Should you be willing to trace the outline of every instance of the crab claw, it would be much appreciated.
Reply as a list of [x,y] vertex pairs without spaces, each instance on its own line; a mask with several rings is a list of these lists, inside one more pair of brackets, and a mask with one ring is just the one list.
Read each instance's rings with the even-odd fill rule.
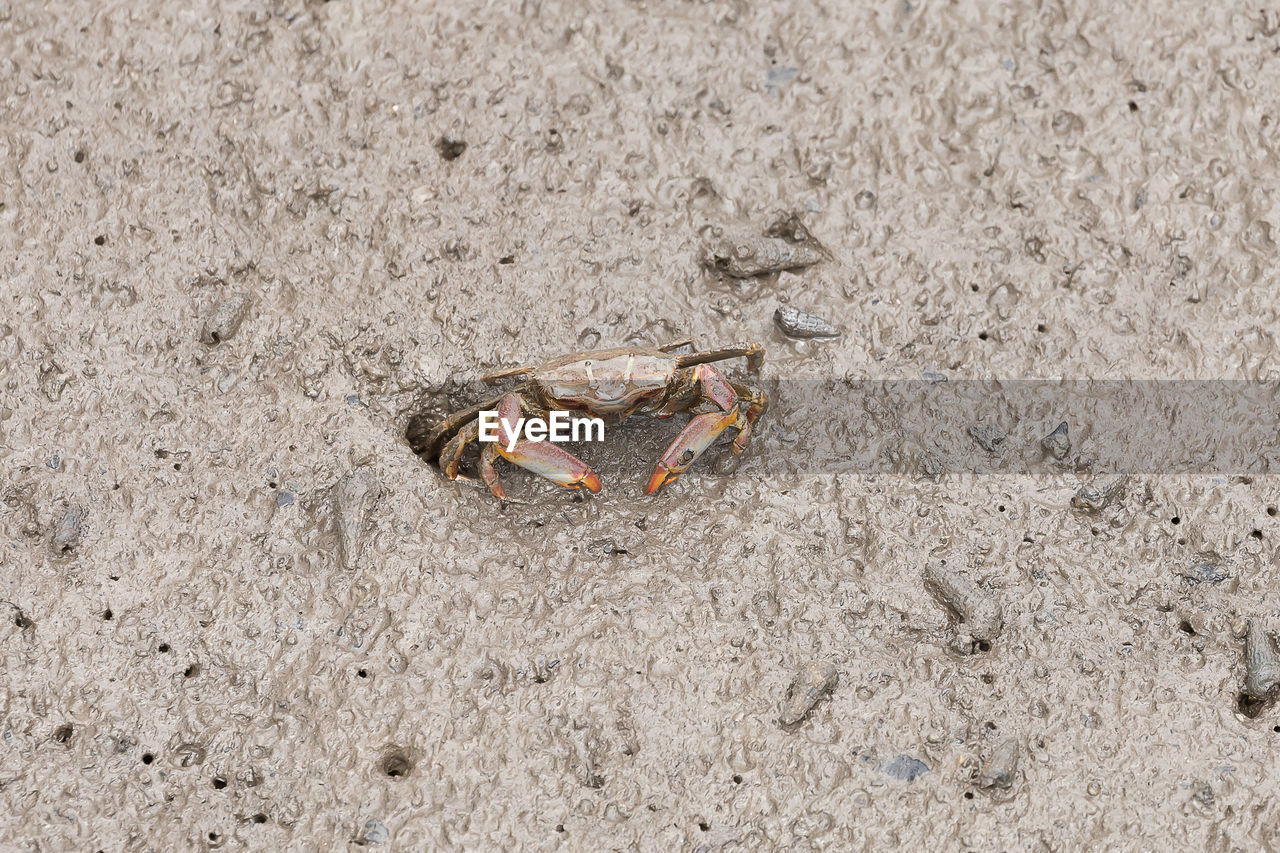
[[726,428],[735,424],[738,419],[738,411],[735,407],[726,412],[711,412],[695,416],[677,436],[660,459],[645,490],[646,495],[653,495],[665,484],[673,481],[683,474],[704,451],[715,441]]
[[498,454],[509,461],[538,475],[571,489],[585,488],[592,493],[598,493],[602,486],[597,474],[586,463],[559,447],[549,443],[522,440],[511,450],[495,445]]

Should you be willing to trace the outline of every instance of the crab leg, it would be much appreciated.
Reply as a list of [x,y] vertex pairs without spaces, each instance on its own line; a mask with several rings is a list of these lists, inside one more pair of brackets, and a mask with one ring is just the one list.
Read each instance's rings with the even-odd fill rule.
[[[600,492],[600,479],[586,463],[559,447],[547,441],[537,442],[526,440],[517,441],[511,450],[506,449],[512,443],[514,426],[522,410],[529,408],[517,394],[509,393],[503,397],[499,407],[499,440],[489,445],[482,455],[482,475],[493,493],[501,499],[506,497],[492,465],[495,454],[538,475],[571,489],[585,488],[592,493]],[[483,470],[487,456],[490,474]]]
[[459,464],[468,444],[478,439],[479,433],[479,421],[473,421],[460,429],[457,434],[442,448],[439,458],[439,466],[448,479],[456,479]]
[[692,464],[721,434],[725,429],[735,424],[738,418],[738,410],[736,405],[726,412],[711,412],[696,416],[685,426],[660,459],[645,490],[645,494],[650,495],[655,493],[665,484],[673,481],[686,471]]
[[733,452],[738,455],[743,452],[750,437],[753,425],[767,408],[767,398],[761,390],[734,382],[730,382],[731,387],[741,400],[747,402],[748,406],[745,415],[745,425],[741,426],[733,444]]

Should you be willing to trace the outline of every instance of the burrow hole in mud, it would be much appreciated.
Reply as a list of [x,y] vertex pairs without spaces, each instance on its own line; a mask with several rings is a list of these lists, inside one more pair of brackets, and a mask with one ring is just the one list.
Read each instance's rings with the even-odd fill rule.
[[705,821],[699,821],[698,826],[699,830],[703,832],[707,832],[710,828],[710,824]]
[[74,734],[74,727],[70,724],[64,724],[57,727],[53,733],[53,740],[58,743],[68,743]]
[[108,608],[103,611],[102,616],[103,621],[109,621],[113,619],[114,615],[112,609]]
[[74,152],[73,158],[75,163],[83,163],[86,157],[85,153],[83,149],[79,149]]
[[977,642],[977,649],[981,652],[986,652],[990,651],[991,647],[989,641],[982,640]]
[[368,677],[368,673],[366,669],[361,668],[357,670],[357,676],[362,679]]
[[555,827],[555,831],[559,833],[563,833],[566,831],[563,824],[559,824]]
[[1188,620],[1184,619],[1180,621],[1179,630],[1186,634],[1194,636],[1196,632],[1191,623]]
[[19,612],[14,619],[14,623],[17,628],[23,630],[34,625],[34,622],[21,612]]
[[160,643],[156,650],[160,653],[167,653],[170,651],[170,647],[168,643]]
[[971,791],[966,791],[963,796],[967,800],[972,800],[974,797],[974,793]]
[[1128,108],[1130,112],[1138,112],[1139,108],[1135,101],[1128,101]]
[[408,755],[404,751],[396,749],[387,754],[379,761],[379,769],[385,775],[392,778],[401,778],[407,776],[412,772],[413,764]]
[[997,506],[998,512],[1004,513],[1006,511],[1006,507],[1004,504],[1000,504]]
[[1044,323],[1038,323],[1035,330],[1039,333],[1045,333],[1047,330],[1047,325]]
[[199,675],[201,671],[201,667],[199,663],[192,663],[184,670],[183,675],[186,678],[193,678]]
[[98,235],[93,240],[94,244],[98,246],[102,246],[106,244],[106,239],[105,235]]
[[224,778],[220,777],[215,777],[212,781],[212,785],[214,789],[221,790],[227,787],[227,782]]
[[985,331],[978,333],[977,337],[982,341],[987,341],[989,338],[989,334]]
[[1257,539],[1261,540],[1263,537],[1262,531],[1259,529],[1253,529],[1250,534],[1251,537]]
[[467,145],[466,141],[451,138],[446,136],[439,139],[436,146],[441,158],[447,161],[452,161],[457,159],[465,152]]
[[[1248,719],[1254,719],[1261,715],[1271,703],[1265,699],[1259,699],[1251,696],[1245,693],[1239,693],[1237,700],[1237,711]],[[1276,726],[1272,731],[1280,731],[1280,726]]]
[[732,778],[733,784],[740,784],[743,782],[743,778],[740,774],[735,774]]
[[212,842],[216,842],[219,838],[219,834],[211,830],[208,834],[208,839]]
[[141,758],[143,764],[148,765],[152,764],[154,760],[154,755],[150,752],[145,752]]
[[1278,513],[1277,506],[1271,505],[1266,508],[1266,512],[1268,516],[1272,517],[1276,517]]
[[1179,516],[1174,516],[1170,518],[1170,523],[1173,525],[1179,525],[1181,520]]
[[251,821],[256,824],[262,824],[267,822],[268,818],[266,814],[260,812],[255,814],[251,817]]

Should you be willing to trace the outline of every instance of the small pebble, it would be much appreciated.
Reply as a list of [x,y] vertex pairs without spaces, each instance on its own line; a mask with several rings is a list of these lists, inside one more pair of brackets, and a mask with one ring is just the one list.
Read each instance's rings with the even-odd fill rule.
[[881,768],[883,773],[897,780],[910,783],[919,777],[929,772],[930,768],[921,760],[905,755],[898,755]]
[[1227,579],[1229,575],[1219,569],[1212,561],[1199,561],[1190,567],[1178,572],[1184,579],[1193,584],[1206,583],[1215,584]]
[[205,324],[200,337],[202,342],[212,345],[229,340],[236,334],[247,313],[249,305],[249,295],[245,293],[237,293],[222,302],[215,310],[213,314]]
[[62,555],[68,554],[74,550],[78,543],[82,533],[85,514],[84,509],[78,506],[72,505],[66,508],[51,538],[50,545],[55,554]]
[[788,689],[779,719],[779,724],[785,728],[797,726],[805,719],[819,700],[834,688],[838,678],[837,668],[828,663],[814,662],[803,667],[796,674]]
[[1063,421],[1050,433],[1041,439],[1041,445],[1046,452],[1058,460],[1062,459],[1071,451],[1071,443],[1069,437],[1069,427],[1067,421]]
[[942,561],[927,565],[924,574],[924,584],[927,591],[932,595],[959,619],[972,642],[968,644],[970,648],[979,643],[990,643],[998,637],[1003,627],[1003,618],[1001,606],[990,593],[976,586],[959,574],[948,569]]
[[374,845],[384,845],[389,843],[391,839],[390,832],[384,822],[377,818],[368,818],[364,824],[362,840],[365,844]]
[[979,776],[979,785],[984,788],[1001,788],[1006,789],[1012,786],[1019,762],[1020,750],[1018,742],[1015,738],[1007,738],[999,743],[993,750],[983,770]]
[[792,306],[781,306],[775,311],[774,320],[777,326],[787,335],[794,338],[815,338],[836,337],[840,335],[839,331],[828,323],[815,315],[802,311]]

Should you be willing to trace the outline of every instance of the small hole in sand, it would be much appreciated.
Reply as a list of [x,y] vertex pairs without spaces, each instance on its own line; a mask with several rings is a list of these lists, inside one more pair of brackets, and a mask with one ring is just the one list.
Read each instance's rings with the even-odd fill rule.
[[981,340],[985,341],[989,339],[988,333],[984,331],[979,333],[977,337]]
[[379,764],[381,771],[387,776],[393,778],[400,778],[410,774],[413,767],[412,763],[404,752],[396,750],[383,757]]
[[108,621],[112,620],[114,615],[112,610],[108,607],[102,614],[102,618],[104,621]]
[[192,678],[198,676],[201,671],[201,667],[199,663],[192,663],[184,670],[183,674],[185,678]]
[[736,774],[732,778],[733,784],[741,784],[743,781],[743,776]]
[[367,670],[362,668],[357,671],[357,676],[361,678],[367,678],[368,676]]
[[1273,517],[1277,516],[1278,511],[1276,506],[1272,505],[1267,507],[1266,511],[1267,515]]
[[1175,516],[1170,519],[1170,523],[1174,525],[1180,525],[1180,516]]
[[1250,536],[1256,539],[1262,539],[1263,537],[1262,531],[1258,529],[1251,530]]
[[74,727],[70,724],[63,724],[55,729],[53,736],[53,740],[58,743],[67,743],[72,737],[74,733]]
[[704,821],[700,821],[698,824],[699,830],[705,832],[710,830],[710,824]]
[[984,652],[990,651],[991,647],[989,641],[981,640],[976,644],[979,651]]
[[966,800],[973,800],[974,796],[973,792],[967,791],[963,795]]
[[1189,635],[1195,635],[1196,631],[1192,625],[1188,620],[1184,619],[1180,621],[1179,630]]
[[260,812],[253,815],[251,819],[253,823],[258,824],[262,824],[268,821],[268,816]]
[[465,151],[467,147],[467,143],[461,140],[453,139],[449,137],[442,137],[437,143],[437,149],[441,158],[447,161],[453,161],[460,157]]
[[99,235],[94,238],[93,242],[98,246],[103,246],[106,242],[106,237],[103,235]]
[[219,777],[215,777],[212,781],[212,785],[215,789],[220,790],[226,788],[228,783],[224,778]]
[[74,153],[73,158],[76,163],[83,163],[85,159],[85,152],[82,150],[78,150]]
[[1261,715],[1268,703],[1264,700],[1256,699],[1245,693],[1238,694],[1237,704],[1237,708],[1240,713],[1247,718],[1253,719]]
[[165,643],[161,643],[157,648],[158,652],[163,653],[167,653],[171,650],[169,644]]
[[147,752],[142,755],[141,760],[145,765],[149,765],[153,763],[154,759],[154,754]]
[[1047,326],[1043,323],[1039,323],[1036,327],[1036,332],[1043,333],[1047,331]]

